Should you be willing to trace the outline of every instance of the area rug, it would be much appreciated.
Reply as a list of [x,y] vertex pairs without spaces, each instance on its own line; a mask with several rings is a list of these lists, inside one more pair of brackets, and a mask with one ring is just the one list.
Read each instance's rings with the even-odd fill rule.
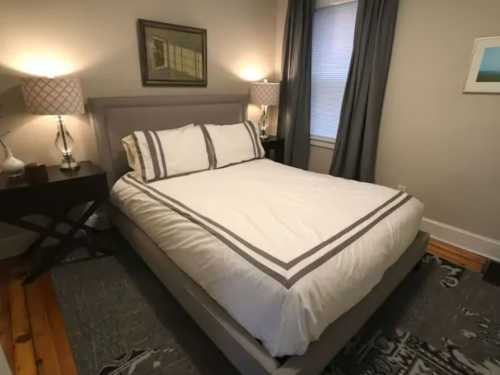
[[[196,325],[132,250],[123,242],[115,256],[85,262],[70,264],[54,269],[52,275],[76,363],[81,375],[239,374]],[[331,362],[325,370],[324,375],[412,375],[421,374],[444,375],[500,375],[500,288],[483,282],[480,275],[449,264],[427,254],[417,270],[413,271],[358,334]]]

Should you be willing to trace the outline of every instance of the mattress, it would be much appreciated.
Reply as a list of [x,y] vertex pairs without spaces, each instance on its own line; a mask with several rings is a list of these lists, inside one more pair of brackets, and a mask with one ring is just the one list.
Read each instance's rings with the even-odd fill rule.
[[365,297],[381,280],[385,271],[397,261],[416,236],[423,213],[423,204],[409,195],[386,187],[343,179],[292,168],[266,159],[261,159],[232,166],[144,184],[130,175],[123,176],[113,187],[111,197],[113,204],[145,232],[172,261],[198,284],[243,327],[263,344],[273,357],[304,354],[309,344],[318,339],[325,328]]

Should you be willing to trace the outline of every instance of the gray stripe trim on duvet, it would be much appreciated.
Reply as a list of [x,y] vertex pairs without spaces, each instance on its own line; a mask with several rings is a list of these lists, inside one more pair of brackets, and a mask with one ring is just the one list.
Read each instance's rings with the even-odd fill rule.
[[309,273],[320,266],[333,257],[339,253],[348,246],[354,242],[365,234],[377,224],[392,213],[409,201],[413,197],[409,195],[400,202],[385,212],[364,228],[329,251],[302,269],[286,281],[291,286],[296,282]]
[[229,167],[238,165],[246,163],[257,160],[259,160],[259,158],[253,157],[253,158],[246,160],[236,162],[224,165],[224,166],[217,168],[218,169],[224,169]]
[[[185,212],[153,195],[152,193],[145,188],[144,184],[140,184],[144,187],[138,186],[131,181],[127,180],[127,176],[122,180],[129,185],[134,187],[153,199],[161,203],[182,216],[201,227],[225,244],[250,263],[286,287],[287,279],[278,273],[261,264],[261,263],[237,246],[232,242],[222,235],[202,222],[191,214]],[[138,181],[132,178],[130,179],[132,180]]]
[[[389,205],[406,193],[400,192],[357,221],[328,239],[289,262],[284,262],[274,257],[265,251],[258,248],[223,226],[209,218],[193,210],[177,200],[150,186],[143,183],[130,175],[126,175],[123,180],[129,185],[138,189],[153,199],[161,203],[195,223],[202,227],[233,249],[242,257],[289,289],[300,279],[340,252],[346,247],[361,237],[382,220],[398,209],[407,202],[412,199],[412,195],[407,195],[402,201],[389,209],[370,223],[364,228],[333,248],[289,278],[287,278],[266,266],[251,256],[223,235],[207,225],[200,221],[200,219],[204,220],[229,235],[252,251],[287,271],[300,262],[313,255],[329,244],[345,235]],[[172,203],[168,203],[154,195],[152,191]],[[189,212],[184,212],[179,208],[172,205],[175,204]]]
[[[287,271],[300,262],[313,255],[324,247],[333,242],[364,222],[369,219],[404,194],[403,192],[399,192],[394,196],[354,223],[333,236],[294,259],[288,262],[285,262],[271,255],[267,252],[250,243],[229,229],[214,221],[210,218],[203,215],[175,199],[156,189],[148,185],[147,188],[153,191],[161,196],[193,214],[194,214],[221,230],[257,254],[271,262],[272,262]],[[128,176],[133,179],[138,183],[141,184],[143,183],[132,176]]]
[[290,268],[294,266],[303,260],[309,257],[329,244],[340,238],[376,214],[381,210],[399,198],[405,193],[400,192],[394,196],[390,199],[385,202],[381,205],[349,226],[345,228],[333,236],[314,247],[308,251],[299,256],[288,263]]

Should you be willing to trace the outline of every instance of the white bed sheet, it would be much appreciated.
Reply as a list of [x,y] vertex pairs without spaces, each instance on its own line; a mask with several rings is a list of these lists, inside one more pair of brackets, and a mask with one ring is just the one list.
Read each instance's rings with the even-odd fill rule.
[[358,182],[300,170],[262,159],[220,169],[144,184],[128,176],[121,177],[112,189],[112,202],[149,235],[155,243],[234,318],[265,346],[273,357],[304,354],[309,344],[318,339],[325,328],[362,299],[377,285],[386,270],[400,257],[417,235],[423,213],[423,203],[405,194],[386,187]]

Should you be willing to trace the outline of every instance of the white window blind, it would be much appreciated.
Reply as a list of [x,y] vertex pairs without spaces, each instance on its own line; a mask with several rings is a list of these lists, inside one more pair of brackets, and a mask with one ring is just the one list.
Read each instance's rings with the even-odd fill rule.
[[357,5],[356,1],[335,5],[317,8],[314,15],[312,50],[311,114],[311,138],[336,138],[341,109],[352,53]]

